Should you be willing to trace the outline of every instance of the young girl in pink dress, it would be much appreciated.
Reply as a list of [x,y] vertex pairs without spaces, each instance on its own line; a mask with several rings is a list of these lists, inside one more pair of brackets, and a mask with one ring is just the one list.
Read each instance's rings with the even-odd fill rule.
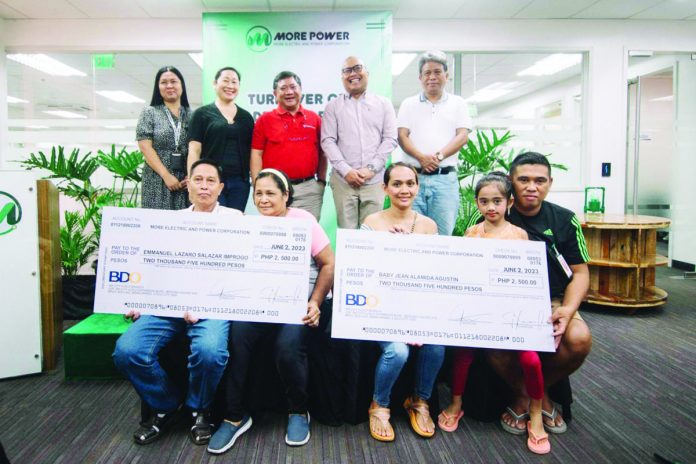
[[[466,237],[518,240],[528,240],[528,235],[524,230],[510,223],[505,219],[505,215],[513,203],[511,182],[505,174],[500,172],[492,172],[478,182],[475,189],[477,206],[485,221],[470,227],[466,232]],[[550,452],[550,443],[544,429],[542,417],[542,401],[544,390],[544,384],[540,358],[535,351],[518,351],[520,364],[524,374],[525,387],[530,398],[529,411],[529,420],[527,424],[528,441],[527,446],[534,453],[545,454]],[[455,431],[462,416],[462,397],[466,384],[468,373],[474,354],[474,348],[457,348],[455,352],[452,385],[452,400],[449,406],[441,412],[437,421],[442,430],[450,432]]]

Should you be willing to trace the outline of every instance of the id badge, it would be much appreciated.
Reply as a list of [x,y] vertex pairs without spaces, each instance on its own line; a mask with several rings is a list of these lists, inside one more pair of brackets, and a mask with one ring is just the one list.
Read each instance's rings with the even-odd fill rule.
[[179,153],[172,153],[171,158],[171,169],[174,170],[183,171],[184,169],[184,157]]
[[561,265],[566,275],[569,279],[573,277],[573,272],[569,265],[567,263],[565,259],[561,254],[557,252],[556,257],[558,261]]

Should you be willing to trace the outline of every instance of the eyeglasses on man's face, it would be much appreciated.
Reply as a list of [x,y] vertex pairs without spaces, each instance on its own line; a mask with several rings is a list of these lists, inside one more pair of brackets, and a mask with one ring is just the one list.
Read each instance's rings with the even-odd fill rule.
[[342,69],[342,74],[345,75],[349,75],[353,73],[359,73],[364,69],[364,65],[360,64],[357,64],[351,67],[347,67]]

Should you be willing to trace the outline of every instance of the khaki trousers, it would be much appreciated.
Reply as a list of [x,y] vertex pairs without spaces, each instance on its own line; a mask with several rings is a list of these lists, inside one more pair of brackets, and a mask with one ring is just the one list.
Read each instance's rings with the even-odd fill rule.
[[355,188],[351,186],[335,171],[333,171],[330,178],[330,184],[332,191],[336,210],[338,227],[345,229],[359,229],[367,216],[383,209],[385,195],[381,183],[370,184]]

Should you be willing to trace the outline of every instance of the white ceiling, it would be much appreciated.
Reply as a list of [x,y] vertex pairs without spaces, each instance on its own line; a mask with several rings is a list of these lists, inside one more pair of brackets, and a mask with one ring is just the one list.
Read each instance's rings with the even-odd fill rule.
[[198,18],[204,12],[227,11],[306,11],[391,10],[397,19],[610,19],[655,20],[696,20],[696,0],[458,0],[0,0],[0,18],[11,19],[105,19]]

